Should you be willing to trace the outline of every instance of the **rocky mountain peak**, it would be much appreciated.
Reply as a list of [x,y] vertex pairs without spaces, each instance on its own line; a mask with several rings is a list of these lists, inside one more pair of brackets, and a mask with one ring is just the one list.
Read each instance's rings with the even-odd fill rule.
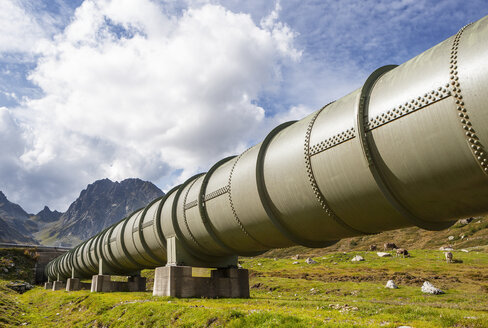
[[30,215],[27,212],[22,209],[22,207],[17,204],[10,202],[2,191],[0,191],[0,217],[4,219],[13,220],[23,220],[28,219]]
[[0,241],[5,242],[31,243],[35,243],[34,239],[30,237],[30,233],[28,227],[28,219],[30,215],[17,204],[10,202],[2,191],[0,191]]
[[118,182],[114,182],[109,179],[102,179],[90,184],[81,192],[79,197],[71,204],[67,211],[61,216],[62,224],[58,236],[76,236],[82,240],[88,238],[97,233],[106,227],[122,219],[133,211],[146,205],[156,198],[164,194],[160,189],[150,182],[135,178],[131,178]]
[[56,221],[61,217],[62,213],[59,212],[55,210],[56,211],[51,211],[49,207],[47,206],[45,206],[40,212],[35,215],[38,219],[39,221],[44,222],[51,222]]

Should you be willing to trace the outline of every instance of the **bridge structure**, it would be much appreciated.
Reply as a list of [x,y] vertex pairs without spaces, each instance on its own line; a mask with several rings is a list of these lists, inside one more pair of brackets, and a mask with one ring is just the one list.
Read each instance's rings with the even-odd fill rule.
[[[299,121],[283,123],[270,132],[264,140],[241,154],[218,161],[208,172],[193,176],[167,193],[49,263],[45,271],[50,280],[62,281],[92,277],[91,291],[118,290],[110,280],[110,275],[130,275],[132,286],[143,286],[137,272],[145,268],[156,268],[153,294],[183,297],[249,297],[248,272],[238,268],[237,256],[255,256],[270,249],[301,245],[312,247],[325,247],[342,238],[379,233],[383,231],[413,226],[434,230],[446,229],[459,217],[480,215],[488,212],[488,67],[488,16],[475,23],[464,27],[455,35],[403,64],[383,66],[372,73],[361,88],[327,105]],[[194,272],[198,267],[213,268],[209,277],[197,277]]]
[[42,283],[46,281],[47,277],[45,273],[46,266],[50,261],[72,249],[68,247],[56,246],[49,246],[26,244],[4,243],[0,243],[0,248],[13,249],[11,248],[29,249],[33,251],[35,255],[36,259],[36,263],[33,269],[35,273],[35,283]]

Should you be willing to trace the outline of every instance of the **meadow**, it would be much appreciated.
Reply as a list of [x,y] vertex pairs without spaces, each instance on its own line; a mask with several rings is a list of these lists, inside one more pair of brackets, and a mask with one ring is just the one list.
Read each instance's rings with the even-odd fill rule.
[[[0,327],[16,327],[20,325],[35,327],[279,327],[398,327],[403,325],[414,327],[488,327],[488,253],[485,247],[473,247],[467,252],[455,251],[454,256],[458,263],[446,263],[443,252],[436,250],[411,250],[410,258],[396,257],[380,258],[375,252],[363,251],[339,252],[328,253],[314,258],[317,264],[307,264],[304,257],[299,259],[261,257],[240,259],[242,266],[250,270],[251,299],[179,299],[167,297],[153,297],[151,292],[129,293],[103,293],[52,291],[37,287],[23,294],[18,294],[4,287],[8,282],[4,276],[0,283]],[[420,287],[424,281],[429,281],[446,293],[441,295],[430,295],[422,293]],[[142,275],[148,278],[147,288],[152,288],[153,270],[143,270]],[[384,287],[388,279],[394,280],[399,289],[388,289]],[[362,255],[366,261],[350,262],[355,255]]]

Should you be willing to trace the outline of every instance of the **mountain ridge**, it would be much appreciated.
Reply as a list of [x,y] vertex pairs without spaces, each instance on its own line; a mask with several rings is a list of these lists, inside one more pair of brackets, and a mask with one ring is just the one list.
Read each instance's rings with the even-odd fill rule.
[[105,228],[122,219],[135,210],[146,205],[157,197],[165,195],[160,189],[150,182],[135,178],[132,178],[114,182],[109,179],[98,180],[90,184],[84,189],[80,193],[78,197],[60,217],[57,221],[53,221],[47,228],[36,233],[36,237],[45,244],[72,246],[94,235]]
[[146,205],[156,198],[165,194],[151,182],[135,178],[131,178],[120,181],[112,181],[108,178],[95,181],[87,186],[71,204],[65,213],[61,213],[46,206],[35,215],[29,214],[19,205],[9,201],[4,193],[0,191],[0,242],[11,242],[49,245],[58,246],[72,246],[94,235],[106,227],[122,219],[133,211]]

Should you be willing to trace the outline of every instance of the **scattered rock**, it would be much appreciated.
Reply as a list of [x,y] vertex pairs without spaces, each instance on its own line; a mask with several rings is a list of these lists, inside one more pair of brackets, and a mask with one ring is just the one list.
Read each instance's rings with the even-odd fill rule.
[[444,291],[443,291],[438,288],[437,288],[429,282],[427,281],[425,281],[421,288],[422,293],[426,293],[435,295],[444,294]]
[[310,292],[312,295],[316,295],[319,291],[318,289],[312,288],[311,287]]
[[360,309],[357,307],[350,306],[347,304],[342,305],[338,304],[329,304],[329,308],[335,309],[340,311],[341,312],[357,311]]
[[466,225],[473,221],[474,219],[474,217],[469,217],[471,218],[467,218],[459,220],[459,223],[464,226],[465,225]]
[[357,255],[353,257],[351,261],[355,262],[358,261],[364,261],[364,258],[362,257],[363,256]]
[[438,249],[441,251],[452,251],[454,250],[452,246],[442,246]]
[[239,269],[242,269],[242,266],[239,262],[237,266]]
[[385,243],[384,246],[384,251],[388,250],[389,249],[393,249],[391,250],[398,248],[395,243]]
[[462,240],[467,237],[463,234],[460,235],[461,240]]
[[308,264],[316,264],[318,263],[314,260],[310,258],[307,258],[305,262]]
[[6,268],[3,268],[3,270],[6,274],[7,273],[10,271]]
[[394,282],[393,280],[388,280],[385,286],[385,288],[396,289],[398,289],[398,287]]
[[451,235],[451,236],[448,237],[449,242],[450,241],[454,240],[455,237]]
[[299,264],[299,262],[298,261],[294,261],[293,264]]
[[258,266],[261,266],[263,264],[261,263],[257,263]]
[[461,249],[462,252],[468,253],[470,251],[466,249]]
[[290,258],[296,260],[300,259],[300,255],[298,254],[295,255]]
[[386,252],[377,252],[377,255],[380,257],[391,257],[391,254]]
[[399,328],[413,328],[411,326],[407,326],[401,325],[403,326],[396,327]]
[[9,283],[5,286],[21,294],[33,288],[33,286],[27,282],[21,281],[15,281],[13,282]]
[[477,317],[471,316],[467,316],[463,318],[468,319],[476,320],[479,318]]

